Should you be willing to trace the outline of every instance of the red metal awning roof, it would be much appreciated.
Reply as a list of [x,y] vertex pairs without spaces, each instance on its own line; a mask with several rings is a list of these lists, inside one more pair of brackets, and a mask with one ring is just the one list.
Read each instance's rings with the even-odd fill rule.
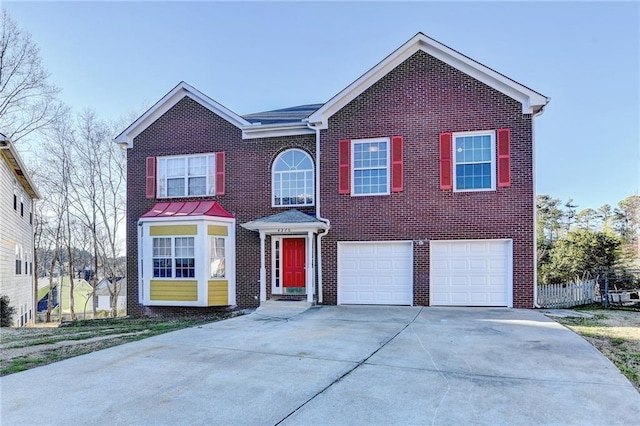
[[151,210],[142,215],[141,218],[160,217],[173,217],[196,216],[207,216],[233,218],[234,216],[228,212],[216,201],[204,201],[200,202],[191,201],[187,202],[170,202],[156,203]]

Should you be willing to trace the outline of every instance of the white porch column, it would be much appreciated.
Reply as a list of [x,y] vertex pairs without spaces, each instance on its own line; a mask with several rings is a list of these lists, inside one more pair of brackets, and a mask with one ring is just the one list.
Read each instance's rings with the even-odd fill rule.
[[307,303],[313,303],[313,298],[315,286],[314,283],[314,277],[313,254],[313,232],[308,231],[307,237],[306,258],[306,281]]
[[265,255],[265,240],[266,236],[264,232],[260,230],[260,302],[266,301],[266,276]]

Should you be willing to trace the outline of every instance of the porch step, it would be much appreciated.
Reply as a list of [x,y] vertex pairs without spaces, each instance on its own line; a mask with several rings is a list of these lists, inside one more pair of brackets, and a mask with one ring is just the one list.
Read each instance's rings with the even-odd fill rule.
[[259,317],[268,317],[285,319],[290,318],[309,309],[313,305],[305,300],[301,301],[287,300],[269,300],[267,301],[261,302],[261,304],[256,310],[254,314]]
[[276,308],[281,309],[293,308],[297,309],[302,308],[309,308],[313,304],[304,300],[282,299],[280,300],[268,300],[261,303],[258,309],[263,308]]

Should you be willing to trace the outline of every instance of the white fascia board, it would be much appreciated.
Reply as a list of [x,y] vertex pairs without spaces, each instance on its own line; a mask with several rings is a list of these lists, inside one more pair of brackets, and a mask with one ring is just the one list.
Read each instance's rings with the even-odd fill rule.
[[115,138],[115,142],[124,147],[128,148],[132,148],[134,138],[186,96],[187,96],[232,124],[239,128],[250,125],[248,121],[232,111],[205,95],[201,92],[185,82],[181,82]]
[[314,130],[309,129],[306,123],[301,122],[299,123],[271,124],[267,125],[253,124],[242,128],[242,139],[251,139],[275,137],[314,134]]
[[[13,171],[16,178],[25,188],[26,192],[30,195],[32,199],[36,200],[41,198],[40,194],[31,178],[27,169],[23,162],[19,153],[12,142],[7,138],[2,135],[0,147],[1,148],[9,151],[10,160],[12,160],[16,163],[15,167],[13,164],[8,164],[10,169]],[[21,175],[16,174],[16,166],[21,171]]]
[[521,103],[523,113],[535,113],[541,110],[548,102],[548,98],[528,88],[452,49],[422,34],[418,34],[392,53],[331,99],[309,117],[308,121],[322,129],[326,129],[330,117],[366,90],[419,50],[423,51],[514,99]]

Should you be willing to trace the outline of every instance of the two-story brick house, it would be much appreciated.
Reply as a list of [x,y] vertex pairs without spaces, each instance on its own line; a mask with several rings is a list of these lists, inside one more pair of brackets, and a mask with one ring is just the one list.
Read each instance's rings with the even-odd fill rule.
[[127,241],[129,314],[172,312],[230,305],[252,307],[270,298],[303,297],[310,302],[329,304],[375,304],[533,307],[535,290],[534,191],[534,117],[542,113],[548,98],[432,39],[419,33],[326,103],[239,116],[187,84],[180,83],[115,139],[128,149]]
[[34,324],[36,312],[35,308],[36,290],[34,286],[33,266],[34,258],[34,210],[35,200],[39,198],[39,194],[14,144],[4,135],[0,133],[0,296],[8,296],[10,300],[10,305],[16,309],[13,318],[13,326],[22,326]]

